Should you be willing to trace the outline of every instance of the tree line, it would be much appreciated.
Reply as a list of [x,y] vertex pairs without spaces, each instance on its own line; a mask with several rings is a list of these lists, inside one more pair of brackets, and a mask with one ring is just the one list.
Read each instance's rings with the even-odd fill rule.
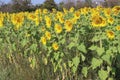
[[104,7],[112,7],[116,5],[120,5],[120,0],[105,0],[100,2],[96,1],[93,2],[93,0],[83,0],[85,1],[81,0],[76,0],[78,1],[74,0],[64,0],[62,1],[58,4],[56,4],[54,0],[45,0],[44,3],[40,4],[33,5],[31,2],[31,0],[10,0],[12,1],[6,4],[4,2],[0,1],[0,11],[3,12],[11,12],[9,13],[17,12],[26,11],[30,11],[28,12],[34,11],[39,8],[45,9],[43,8],[45,8],[49,10],[52,10],[53,8],[61,11],[63,8],[63,7],[67,9],[72,8],[70,7],[75,7],[73,8],[77,9],[85,7],[97,7],[95,6],[100,5]]

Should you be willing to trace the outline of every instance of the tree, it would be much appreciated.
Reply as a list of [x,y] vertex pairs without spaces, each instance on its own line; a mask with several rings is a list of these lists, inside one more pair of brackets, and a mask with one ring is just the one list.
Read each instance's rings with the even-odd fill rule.
[[104,0],[104,6],[107,7],[114,7],[116,5],[120,5],[120,0]]
[[60,2],[58,6],[58,10],[62,11],[64,7],[64,2]]
[[43,8],[45,8],[49,10],[52,10],[53,8],[58,9],[58,8],[55,2],[53,1],[55,0],[46,0],[43,4]]
[[14,12],[27,11],[31,10],[30,9],[31,4],[31,0],[12,0],[12,8]]
[[85,0],[85,1],[87,5],[87,6],[92,7],[92,0]]

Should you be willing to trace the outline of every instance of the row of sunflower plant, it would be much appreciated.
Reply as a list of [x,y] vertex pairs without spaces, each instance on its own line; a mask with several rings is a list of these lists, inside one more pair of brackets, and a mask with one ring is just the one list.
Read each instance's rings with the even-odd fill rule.
[[[21,57],[25,58],[26,64],[27,65],[33,70],[39,70],[40,67],[41,69],[41,76],[46,70],[46,74],[49,73],[48,76],[52,73],[54,77],[50,79],[55,79],[56,76],[60,79],[65,80],[72,80],[70,79],[78,80],[78,78],[85,79],[111,80],[115,79],[118,73],[117,74],[117,69],[120,69],[119,61],[120,57],[120,6],[116,6],[112,8],[104,8],[99,6],[95,8],[87,8],[87,7],[76,10],[75,11],[73,7],[69,10],[68,10],[64,8],[63,11],[64,12],[58,11],[57,12],[54,8],[51,12],[46,9],[38,9],[34,12],[29,12],[11,13],[0,13],[0,45],[1,43],[0,50],[0,57],[2,58],[3,56],[7,59],[10,64],[15,64],[15,68],[20,68],[22,64],[19,64],[22,58]],[[47,78],[43,77],[45,74],[40,78],[46,80]],[[56,75],[54,74],[57,73]]]

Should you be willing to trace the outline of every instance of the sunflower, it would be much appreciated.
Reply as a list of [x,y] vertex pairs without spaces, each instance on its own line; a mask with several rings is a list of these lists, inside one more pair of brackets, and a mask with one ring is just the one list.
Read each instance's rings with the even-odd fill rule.
[[46,31],[45,34],[46,37],[49,41],[51,38],[51,33],[48,31]]
[[120,6],[116,6],[112,8],[112,10],[114,14],[114,15],[118,15],[120,12]]
[[96,15],[92,16],[92,25],[95,27],[102,27],[106,25],[106,21],[105,18],[104,18],[99,15]]
[[69,11],[65,8],[63,8],[63,11],[66,15],[68,12]]
[[59,49],[58,43],[54,42],[52,45],[52,46],[55,51]]
[[47,41],[45,36],[42,36],[40,41],[41,41],[43,45],[46,45],[46,41]]
[[69,10],[71,13],[74,12],[75,8],[74,10],[74,7],[71,7]]
[[62,26],[59,24],[55,24],[54,28],[55,32],[59,34],[60,33],[62,32]]
[[62,23],[64,23],[64,20],[62,16],[60,19],[59,17],[59,22]]
[[106,17],[109,17],[110,16],[112,12],[111,8],[104,8],[104,13]]
[[108,19],[108,23],[113,24],[114,22],[114,18],[110,17]]
[[18,13],[20,14],[15,14],[17,15],[13,14],[11,19],[14,26],[15,26],[15,30],[17,30],[21,27],[24,22],[24,14],[22,13]]
[[120,31],[120,26],[116,26],[116,30]]
[[113,31],[111,30],[109,30],[105,33],[107,33],[107,37],[110,39],[113,39],[115,36]]
[[43,9],[43,14],[47,14],[48,12],[48,10],[47,9]]
[[70,20],[66,20],[68,21],[65,21],[65,28],[67,32],[70,32],[72,30],[73,26],[72,22]]
[[63,17],[63,13],[58,11],[56,15],[58,18],[62,18]]
[[80,12],[78,11],[77,10],[74,14],[74,18],[77,19],[81,18],[80,17]]
[[35,21],[37,19],[37,15],[33,13],[29,13],[28,16],[27,16],[29,20]]
[[47,16],[45,16],[45,19],[47,28],[50,28],[51,26],[51,19]]
[[1,14],[0,15],[0,28],[3,27],[4,16]]

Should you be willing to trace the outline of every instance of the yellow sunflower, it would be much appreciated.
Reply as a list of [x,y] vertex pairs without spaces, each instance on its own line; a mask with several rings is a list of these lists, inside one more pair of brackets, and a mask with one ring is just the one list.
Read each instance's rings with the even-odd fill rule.
[[116,6],[112,8],[113,13],[115,14],[113,15],[118,15],[119,12],[120,14],[120,6]]
[[51,26],[51,22],[52,24],[50,17],[46,16],[45,15],[45,19],[47,28],[50,28]]
[[107,33],[107,37],[110,39],[113,39],[115,36],[113,31],[111,30],[109,30],[105,33]]
[[47,41],[45,36],[42,36],[40,41],[41,41],[43,45],[46,45],[46,41]]
[[109,17],[110,16],[112,12],[111,8],[104,8],[104,12],[105,16]]
[[106,25],[106,21],[105,18],[104,18],[99,15],[96,15],[92,16],[92,20],[91,18],[92,22],[92,26],[95,27],[102,27]]
[[75,7],[71,7],[69,11],[72,13],[72,11],[73,13],[75,9],[73,8]]
[[20,14],[13,14],[11,19],[13,24],[15,27],[14,26],[15,30],[17,30],[21,27],[24,22],[24,14],[22,13],[18,13]]
[[78,11],[77,10],[74,14],[74,18],[77,19],[81,18],[80,17],[80,12]]
[[114,22],[114,18],[110,17],[108,19],[108,23],[113,24]]
[[120,26],[116,26],[116,30],[120,31]]
[[73,26],[72,22],[70,20],[66,20],[68,21],[65,21],[65,28],[67,32],[70,32],[72,30]]
[[46,37],[49,41],[51,38],[51,33],[48,31],[46,31],[45,34]]
[[54,29],[57,34],[58,32],[58,34],[62,32],[62,26],[59,24],[55,24],[55,25]]
[[4,18],[3,14],[0,14],[0,28],[4,26],[3,25]]
[[58,43],[54,42],[52,45],[52,46],[55,51],[59,49]]

